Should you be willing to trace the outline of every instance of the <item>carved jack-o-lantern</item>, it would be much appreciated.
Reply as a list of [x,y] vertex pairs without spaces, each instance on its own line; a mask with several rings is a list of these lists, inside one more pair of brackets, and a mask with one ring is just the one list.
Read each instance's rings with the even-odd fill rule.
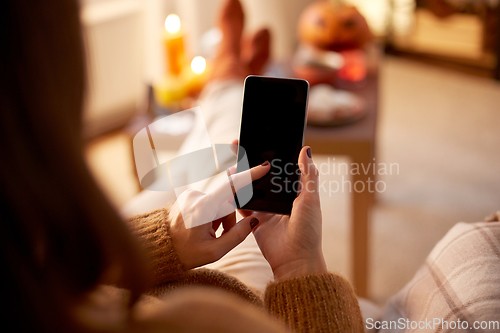
[[337,51],[337,50],[357,48],[363,47],[371,38],[371,34],[366,21],[355,7],[347,5],[335,5],[331,2],[326,0],[320,0],[309,5],[304,11],[299,19],[298,30],[299,39],[303,43],[320,49]]

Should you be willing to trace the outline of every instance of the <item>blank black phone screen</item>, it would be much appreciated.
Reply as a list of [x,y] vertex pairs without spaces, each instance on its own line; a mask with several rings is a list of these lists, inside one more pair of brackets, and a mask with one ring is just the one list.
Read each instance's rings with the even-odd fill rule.
[[[298,157],[303,144],[303,140],[306,117],[308,89],[309,85],[306,80],[276,78],[256,76],[248,76],[245,81],[239,144],[238,161],[246,154],[250,168],[268,161],[271,165],[271,170],[266,176],[253,182],[252,187],[253,194],[251,200],[238,208],[243,209],[270,212],[287,215],[291,213],[293,202],[297,196],[300,184],[300,171],[298,167]],[[243,171],[240,162],[237,168],[237,172]]]

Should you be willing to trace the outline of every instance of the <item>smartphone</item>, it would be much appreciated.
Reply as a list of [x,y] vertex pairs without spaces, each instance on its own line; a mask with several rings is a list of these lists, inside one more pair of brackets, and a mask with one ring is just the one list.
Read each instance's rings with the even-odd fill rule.
[[259,165],[267,161],[272,164],[270,172],[260,179],[255,181],[251,184],[253,193],[251,199],[241,206],[237,203],[238,209],[269,212],[286,215],[290,215],[293,203],[299,192],[301,175],[298,165],[298,157],[304,142],[309,83],[300,79],[278,78],[258,76],[248,76],[245,80],[241,122],[239,139],[238,162],[246,155],[248,165],[237,164],[237,172],[243,172],[245,168]]

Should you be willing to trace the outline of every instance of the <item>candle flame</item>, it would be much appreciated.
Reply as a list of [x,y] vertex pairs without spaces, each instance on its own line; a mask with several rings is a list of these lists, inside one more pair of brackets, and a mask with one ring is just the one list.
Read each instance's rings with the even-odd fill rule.
[[168,15],[165,21],[165,26],[166,30],[170,33],[177,33],[180,29],[181,24],[178,16],[174,14],[169,14],[171,15]]
[[199,56],[198,56],[194,58],[191,63],[191,67],[194,73],[199,74],[203,73],[206,68],[206,61],[203,57]]

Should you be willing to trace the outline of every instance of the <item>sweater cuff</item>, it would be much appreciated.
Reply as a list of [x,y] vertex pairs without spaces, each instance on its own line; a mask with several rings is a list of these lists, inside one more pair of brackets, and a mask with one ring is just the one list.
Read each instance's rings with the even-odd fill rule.
[[173,246],[173,242],[170,235],[170,222],[168,219],[168,210],[164,209],[160,209],[145,214],[139,215],[129,219],[128,224],[132,232],[138,239],[148,259],[152,275],[152,285],[155,286],[166,282],[172,280],[180,278],[185,275],[186,270],[183,266]]
[[296,332],[363,332],[364,328],[361,313],[355,293],[349,282],[341,276],[331,273],[324,273],[295,278],[286,281],[270,283],[267,287],[265,295],[265,304],[271,314],[281,320],[292,330]]

